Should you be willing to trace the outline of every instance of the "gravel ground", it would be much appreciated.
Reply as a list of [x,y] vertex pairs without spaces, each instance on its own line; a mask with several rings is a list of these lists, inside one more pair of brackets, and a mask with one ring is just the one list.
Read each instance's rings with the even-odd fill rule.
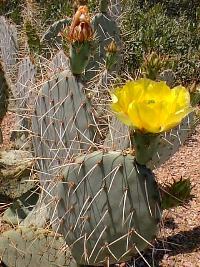
[[[138,257],[135,261],[130,264],[133,267],[144,267],[148,266],[153,267],[200,267],[200,182],[199,184],[200,176],[200,124],[196,129],[196,130],[183,146],[181,148],[179,152],[160,168],[156,172],[156,174],[160,183],[170,183],[173,179],[190,178],[193,186],[192,194],[194,195],[194,199],[190,201],[186,207],[179,207],[166,212],[164,212],[163,223],[164,227],[161,228],[157,241],[155,243],[155,250],[150,249],[145,252],[142,257]],[[0,148],[9,148],[13,145],[9,141],[9,133],[15,120],[12,113],[8,113],[2,125],[4,138],[4,144],[0,146]],[[5,225],[0,225],[0,232],[8,227]]]
[[0,149],[4,149],[3,148],[7,149],[11,149],[13,144],[10,141],[10,137],[12,129],[13,130],[15,122],[16,117],[14,113],[10,112],[7,112],[6,116],[3,120],[1,125],[3,137],[3,144],[0,144]]

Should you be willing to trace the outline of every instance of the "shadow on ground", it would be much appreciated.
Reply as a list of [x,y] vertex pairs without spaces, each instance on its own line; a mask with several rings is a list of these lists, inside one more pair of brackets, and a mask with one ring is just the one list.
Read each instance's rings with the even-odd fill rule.
[[[156,241],[154,250],[150,249],[149,249],[144,253],[143,254],[144,259],[141,257],[126,265],[130,266],[135,267],[145,267],[149,265],[152,267],[160,267],[161,262],[164,256],[164,255],[168,254],[168,256],[174,256],[179,254],[183,254],[190,253],[195,251],[200,250],[200,226],[197,227],[196,226],[193,230],[187,231],[182,231],[177,234],[170,236],[165,239],[159,239]],[[148,263],[148,265],[145,261],[145,259]]]

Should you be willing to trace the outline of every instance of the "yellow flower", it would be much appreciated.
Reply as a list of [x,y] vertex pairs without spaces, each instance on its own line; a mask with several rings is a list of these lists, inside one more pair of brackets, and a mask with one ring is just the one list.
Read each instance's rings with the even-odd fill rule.
[[181,86],[178,86],[171,89],[167,86],[165,82],[157,82],[147,79],[139,79],[141,80],[127,82],[122,88],[118,88],[111,94],[112,100],[111,109],[115,112],[117,117],[124,123],[129,126],[131,126],[145,133],[159,133],[170,129],[178,125],[185,116],[189,114],[192,110],[190,103],[190,95],[187,89]]

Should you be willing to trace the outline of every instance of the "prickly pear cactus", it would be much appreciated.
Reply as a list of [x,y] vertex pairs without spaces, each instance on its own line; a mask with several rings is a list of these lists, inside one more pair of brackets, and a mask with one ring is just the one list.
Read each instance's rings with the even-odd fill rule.
[[3,263],[10,267],[20,267],[24,266],[31,267],[39,267],[37,266],[46,267],[75,267],[77,266],[71,255],[69,249],[67,248],[63,239],[61,236],[57,235],[49,230],[23,227],[19,227],[19,228],[7,231],[1,234],[0,239],[0,257]]
[[35,187],[31,189],[18,198],[14,199],[14,200],[10,206],[4,212],[2,219],[2,221],[6,222],[12,225],[19,225],[29,214],[32,210],[33,208],[36,204],[38,200],[39,194],[36,185],[35,186]]
[[69,70],[70,72],[70,63],[69,59],[65,54],[63,50],[60,50],[53,58],[49,66],[50,67],[50,71],[54,73],[54,74],[65,70]]
[[121,16],[122,7],[121,5],[121,1],[119,0],[110,0],[110,7],[109,11],[112,18],[116,21],[120,20]]
[[0,17],[0,51],[1,57],[3,61],[5,64],[5,69],[6,71],[10,71],[12,66],[16,64],[17,54],[18,47],[17,38],[17,31],[15,26],[8,23],[4,17]]
[[176,76],[174,72],[172,71],[174,70],[168,69],[163,71],[158,75],[157,79],[159,80],[166,81],[166,84],[170,87],[172,88],[174,85],[176,80]]
[[193,112],[183,119],[183,120],[180,125],[179,125],[168,132],[165,132],[160,138],[160,142],[159,142],[155,152],[153,155],[152,159],[147,163],[147,167],[151,169],[157,168],[166,161],[177,152],[184,143],[193,129],[194,129],[193,125],[195,124],[195,116]]
[[33,105],[34,100],[36,95],[34,82],[35,84],[36,68],[28,56],[21,61],[19,65],[17,82],[16,82],[14,90],[13,90],[17,108],[16,110],[17,116],[15,129],[12,133],[11,137],[11,141],[15,141],[15,148],[20,149],[30,148],[30,143],[28,138],[29,134],[30,126],[30,110]]
[[44,34],[42,37],[41,42],[47,44],[49,46],[60,47],[62,43],[62,39],[60,35],[59,37],[59,33],[64,30],[65,27],[70,25],[71,21],[71,19],[69,18],[65,18],[60,20],[52,24]]
[[[86,76],[87,74],[88,79],[93,77],[98,74],[98,71],[105,65],[106,59],[106,47],[113,41],[114,41],[117,47],[117,49],[119,49],[121,44],[120,37],[119,29],[116,22],[113,19],[109,14],[108,11],[108,1],[100,1],[100,12],[95,15],[92,20],[92,23],[95,34],[96,46],[96,50],[89,63],[87,67],[87,71]],[[118,54],[118,59],[112,68],[113,70],[117,70],[119,67],[119,56]]]
[[81,152],[95,147],[95,138],[97,134],[97,126],[93,110],[89,102],[84,93],[84,87],[77,77],[71,76],[67,70],[56,75],[50,80],[46,82],[39,93],[35,106],[35,113],[32,117],[32,124],[33,142],[35,154],[37,156],[42,176],[56,175],[60,166],[68,159],[72,156]]
[[113,117],[108,125],[109,127],[109,131],[104,142],[104,146],[107,148],[111,148],[115,150],[122,150],[126,148],[130,147],[130,138],[129,127],[125,125],[121,122],[115,117]]
[[66,241],[70,246],[72,250],[72,254],[78,263],[83,264],[98,265],[102,265],[106,262],[113,263],[128,260],[135,254],[150,245],[156,234],[157,230],[157,224],[160,219],[161,212],[159,208],[159,196],[157,186],[152,172],[145,167],[137,164],[131,155],[124,155],[120,152],[112,152],[106,153],[98,151],[87,155],[77,158],[74,163],[68,165],[63,172],[64,176],[63,181],[59,183],[56,190],[58,202],[58,219],[61,231]]
[[[192,113],[185,118],[184,118],[180,125],[169,131],[164,133],[159,137],[159,141],[153,154],[151,154],[152,156],[146,164],[148,168],[153,169],[157,168],[166,161],[172,156],[176,153],[186,140],[190,133],[193,129],[193,125],[195,124],[195,117],[194,113]],[[128,127],[124,125],[119,121],[115,118],[113,118],[109,126],[109,132],[106,138],[104,143],[105,147],[110,148],[117,150],[121,150],[129,148],[133,142],[131,140]],[[145,152],[147,148],[140,144],[140,146]]]

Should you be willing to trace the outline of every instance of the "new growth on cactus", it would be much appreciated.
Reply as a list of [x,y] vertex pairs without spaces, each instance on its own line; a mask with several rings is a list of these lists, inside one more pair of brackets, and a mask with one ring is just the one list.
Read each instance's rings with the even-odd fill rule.
[[68,33],[64,32],[64,38],[67,38],[70,42],[71,43],[70,50],[70,59],[71,69],[73,74],[81,74],[85,69],[88,63],[90,56],[92,47],[93,31],[90,23],[90,19],[88,10],[87,6],[79,6],[79,7],[74,16],[71,25],[69,29],[67,29]]

